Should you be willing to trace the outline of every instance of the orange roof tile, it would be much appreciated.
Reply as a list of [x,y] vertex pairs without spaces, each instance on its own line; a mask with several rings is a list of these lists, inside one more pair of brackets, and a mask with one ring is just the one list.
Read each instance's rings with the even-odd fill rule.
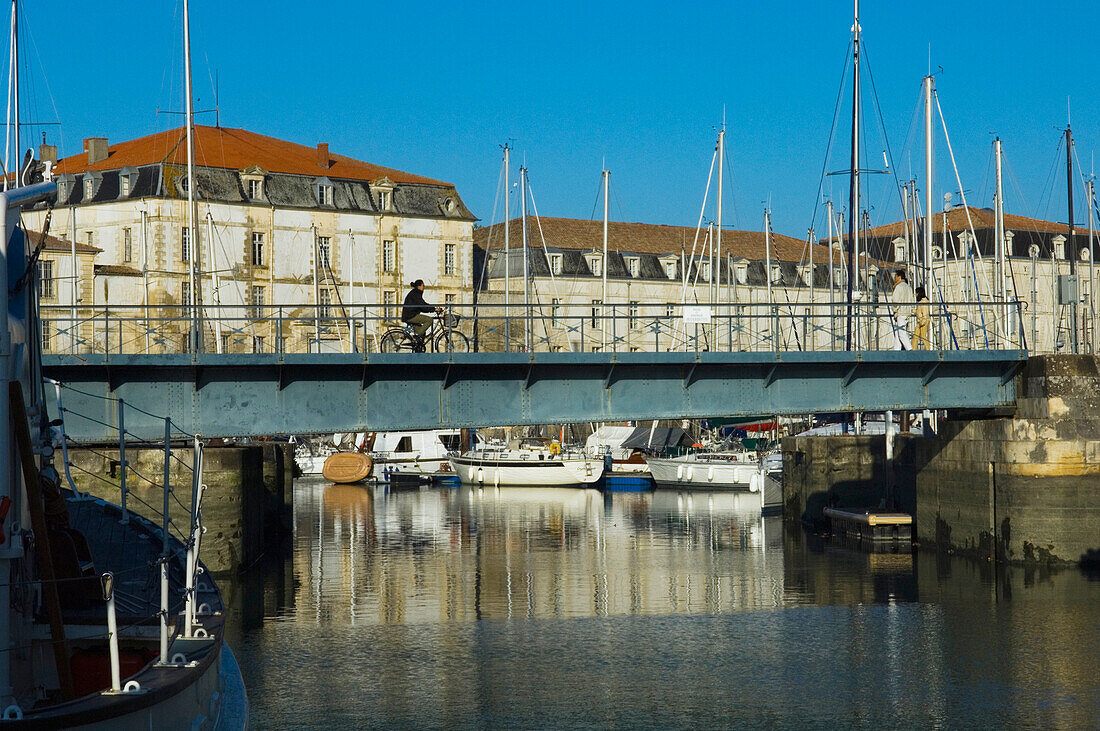
[[[672,254],[679,255],[683,249],[690,256],[696,233],[695,227],[689,227],[629,222],[608,222],[608,250],[661,255]],[[590,220],[541,217],[537,221],[532,217],[528,223],[528,239],[530,245],[541,246],[544,234],[547,246],[564,249],[589,250],[602,250],[603,220]],[[731,230],[724,229],[722,233],[723,258],[727,253],[735,258],[763,259],[765,252],[764,232]],[[778,261],[799,262],[809,259],[805,241],[780,234],[772,234],[771,239],[771,257]],[[474,230],[474,241],[479,247],[498,249],[504,247],[503,223]],[[518,247],[522,240],[522,219],[510,220],[509,234],[512,247]],[[815,262],[827,261],[828,250],[818,244],[814,258]],[[699,233],[698,247],[702,247],[706,234],[705,229]]]
[[[208,167],[240,170],[256,165],[270,172],[371,181],[386,177],[398,183],[411,183],[455,187],[451,184],[331,153],[327,156],[330,164],[326,169],[317,164],[318,148],[281,140],[241,129],[204,126],[195,126],[195,164]],[[138,166],[162,163],[186,165],[186,128],[177,128],[109,146],[107,159],[88,166],[86,152],[60,159],[54,170],[58,174],[121,169],[126,166]]]
[[[969,229],[971,220],[975,229],[986,229],[995,227],[995,214],[991,209],[983,208],[958,206],[947,212],[947,229],[953,232]],[[1004,217],[1006,230],[1045,232],[1066,232],[1067,224],[1054,222],[1006,213]],[[905,236],[905,221],[899,221],[874,227],[860,233],[874,237]],[[936,233],[941,232],[943,225],[943,212],[936,212],[933,217]],[[842,240],[848,238],[846,233],[840,237]],[[967,208],[970,214],[969,221],[967,215]],[[827,241],[826,237],[820,241]]]

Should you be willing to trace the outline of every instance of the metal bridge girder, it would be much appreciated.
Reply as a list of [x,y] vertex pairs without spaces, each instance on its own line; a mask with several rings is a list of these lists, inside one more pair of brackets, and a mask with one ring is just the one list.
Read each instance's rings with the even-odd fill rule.
[[1026,355],[1025,351],[720,352],[600,353],[353,354],[45,355],[44,374],[65,384],[66,429],[76,440],[109,440],[115,417],[114,397],[127,401],[127,431],[153,440],[163,433],[163,416],[170,416],[183,431],[209,436],[252,436],[428,428],[713,417],[941,408],[989,408],[1013,404],[1016,394],[1015,374]]

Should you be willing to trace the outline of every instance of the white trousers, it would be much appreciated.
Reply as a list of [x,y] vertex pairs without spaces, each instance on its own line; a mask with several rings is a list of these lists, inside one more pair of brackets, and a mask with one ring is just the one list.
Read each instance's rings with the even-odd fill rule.
[[897,316],[893,322],[893,331],[894,339],[893,350],[912,350],[912,346],[909,334],[907,328],[907,322],[908,318],[904,316]]

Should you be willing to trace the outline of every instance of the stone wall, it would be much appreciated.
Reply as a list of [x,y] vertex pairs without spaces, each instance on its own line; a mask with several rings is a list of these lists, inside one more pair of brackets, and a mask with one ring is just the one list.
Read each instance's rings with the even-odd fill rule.
[[1057,355],[1031,358],[1021,375],[1016,413],[1010,418],[967,421],[941,421],[939,434],[930,440],[907,435],[897,437],[894,464],[886,470],[883,436],[790,437],[784,440],[784,515],[818,528],[824,506],[874,507],[893,494],[895,508],[914,514],[916,539],[923,545],[1009,562],[1095,562],[1100,559],[1100,370],[1096,356]]

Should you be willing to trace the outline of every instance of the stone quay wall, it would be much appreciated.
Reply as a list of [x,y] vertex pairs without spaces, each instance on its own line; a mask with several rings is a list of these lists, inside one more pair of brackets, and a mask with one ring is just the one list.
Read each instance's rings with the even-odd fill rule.
[[1059,355],[1032,357],[1020,376],[1019,399],[1012,417],[966,421],[941,421],[939,434],[928,439],[906,435],[896,437],[894,464],[886,466],[884,436],[791,437],[784,440],[784,500],[786,517],[820,528],[823,507],[876,507],[883,503],[914,515],[916,539],[923,545],[1015,563],[1068,562],[1096,563],[1100,558],[1100,365],[1094,356]]

